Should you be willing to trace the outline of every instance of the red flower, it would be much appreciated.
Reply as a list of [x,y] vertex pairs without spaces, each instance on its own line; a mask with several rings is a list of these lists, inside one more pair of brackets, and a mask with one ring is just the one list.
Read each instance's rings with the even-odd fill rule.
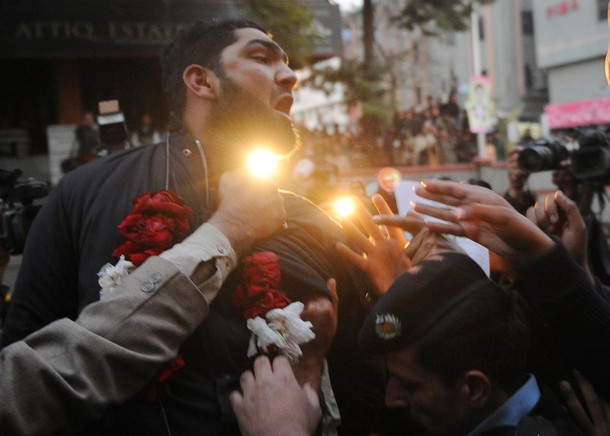
[[155,192],[151,192],[142,194],[135,199],[132,213],[137,214],[137,213],[145,215],[158,214],[162,214],[181,219],[188,219],[192,213],[192,210],[186,206],[180,197],[174,192],[167,190],[162,190]]
[[113,252],[113,256],[118,257],[122,255],[137,266],[143,263],[148,257],[159,254],[181,241],[189,234],[190,226],[188,219],[192,213],[191,209],[187,207],[177,194],[167,190],[142,194],[134,200],[134,206],[131,212],[118,227],[119,232],[128,239]]
[[[118,258],[122,255],[136,266],[141,265],[148,257],[158,255],[184,239],[190,232],[189,217],[193,214],[191,210],[176,193],[166,190],[141,194],[136,198],[131,212],[118,227],[119,231],[127,240],[113,251],[113,256]],[[148,384],[143,393],[148,401],[152,401],[170,394],[167,381],[173,373],[185,365],[184,359],[179,355],[160,370],[157,374]]]
[[254,301],[253,306],[243,312],[244,318],[247,319],[254,318],[258,316],[263,317],[265,316],[267,312],[275,308],[282,308],[288,306],[291,302],[282,291],[273,290],[266,293],[261,297]]
[[243,282],[238,285],[232,296],[232,302],[238,307],[244,309],[243,315],[246,320],[257,316],[264,317],[269,310],[276,308],[283,308],[290,304],[291,300],[287,298],[283,292],[277,289],[279,285],[281,277],[281,273],[279,265],[279,257],[273,252],[268,251],[264,252],[258,252],[244,259],[245,266],[243,272]]
[[146,400],[153,401],[167,396],[171,393],[167,382],[174,373],[185,365],[185,362],[181,355],[178,355],[164,367],[159,370],[156,375],[145,387],[143,392]]

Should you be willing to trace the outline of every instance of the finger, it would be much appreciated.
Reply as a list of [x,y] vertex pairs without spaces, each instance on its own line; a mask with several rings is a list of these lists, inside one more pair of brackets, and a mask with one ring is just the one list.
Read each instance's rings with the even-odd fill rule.
[[383,215],[392,215],[394,214],[392,210],[385,200],[382,195],[378,194],[374,194],[371,198],[378,212]]
[[432,179],[422,181],[420,187],[415,188],[415,194],[423,198],[439,202],[451,206],[456,206],[461,204],[468,194],[463,184],[452,181],[444,181]]
[[445,221],[451,222],[452,221],[456,221],[455,213],[455,209],[453,207],[435,206],[418,202],[413,202],[412,205],[413,209],[418,213],[439,219]]
[[338,307],[338,302],[339,300],[337,291],[336,286],[336,281],[334,278],[330,278],[327,282],[327,286],[331,295],[331,300],[336,310]]
[[431,231],[435,233],[444,233],[453,235],[458,236],[466,236],[465,230],[460,224],[456,223],[443,223],[435,221],[425,221],[425,226]]
[[580,389],[593,423],[605,421],[604,411],[599,397],[590,382],[578,371],[574,369],[574,374],[579,385]]
[[559,212],[557,204],[553,195],[546,195],[544,203],[544,210],[548,220],[555,225],[559,220]]
[[544,209],[544,203],[537,201],[533,207],[532,216],[530,220],[540,228],[546,231],[550,231],[552,225]]
[[384,239],[385,237],[377,224],[373,221],[373,217],[360,201],[357,201],[356,212],[358,218],[364,229],[370,236],[373,240],[377,240]]
[[342,219],[341,223],[349,239],[360,249],[364,252],[370,252],[374,247],[370,240],[348,219]]
[[565,212],[566,218],[569,223],[573,225],[578,224],[581,226],[585,226],[584,221],[576,203],[567,197],[562,191],[557,190],[554,195],[556,201],[559,207]]
[[232,407],[234,411],[238,417],[240,415],[242,410],[243,410],[243,398],[242,394],[238,391],[232,391],[229,398]]
[[344,244],[339,241],[336,245],[337,250],[344,258],[357,267],[362,270],[366,270],[367,260],[360,255],[356,253],[350,248]]
[[278,373],[294,375],[293,374],[292,368],[287,358],[281,355],[274,357],[272,364],[272,369],[274,373]]
[[256,358],[253,365],[254,373],[256,378],[263,377],[270,375],[272,371],[271,366],[271,362],[267,356],[262,355]]
[[[372,198],[374,204],[376,208],[381,215],[393,215],[393,212],[383,197],[379,194],[375,194]],[[392,238],[406,241],[406,240],[402,231],[400,228],[393,226],[387,229],[388,235]]]
[[425,229],[420,232],[405,246],[404,250],[404,254],[412,261],[415,254],[421,246],[422,242],[426,236],[431,230]]
[[422,217],[418,216],[411,216],[403,217],[395,215],[379,215],[374,217],[374,222],[380,225],[384,225],[392,227],[398,229],[406,230],[412,234],[417,234],[421,230],[424,225],[424,221]]
[[[308,382],[303,385],[303,389],[306,395],[309,402],[315,410],[320,408],[319,400],[319,397],[317,393],[312,387],[309,382]],[[321,409],[320,412],[321,414]]]
[[243,372],[240,377],[240,384],[241,388],[244,393],[251,389],[254,386],[255,382],[254,373],[253,375],[252,371],[246,370],[248,371]]
[[570,384],[564,380],[560,382],[559,386],[565,401],[567,407],[574,419],[585,432],[585,434],[593,434],[593,426],[588,416]]

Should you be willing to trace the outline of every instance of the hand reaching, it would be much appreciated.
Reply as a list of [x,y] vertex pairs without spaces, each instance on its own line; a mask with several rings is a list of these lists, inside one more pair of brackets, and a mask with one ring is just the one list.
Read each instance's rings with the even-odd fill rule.
[[415,202],[414,208],[416,212],[438,218],[448,222],[444,223],[426,221],[426,226],[434,232],[447,233],[459,236],[466,236],[509,260],[512,264],[526,262],[554,248],[554,242],[532,222],[512,208],[508,202],[491,190],[478,186],[450,181],[434,180],[427,180],[415,191],[418,196],[445,204],[449,207],[438,207]]
[[405,248],[404,253],[410,260],[413,266],[417,265],[427,258],[441,253],[451,251],[463,252],[463,250],[453,241],[441,234],[436,234],[430,231],[425,225],[424,219],[419,215],[410,211],[406,217],[402,217],[391,215],[383,215],[375,217],[375,222],[379,224],[390,225],[401,228],[410,232],[413,236]]
[[286,219],[286,215],[282,198],[274,182],[251,178],[245,174],[236,172],[229,172],[222,175],[219,186],[220,203],[218,209],[210,219],[209,223],[216,225],[228,238],[237,254],[241,256],[250,245],[257,240],[265,238],[277,231]]
[[560,388],[565,399],[568,410],[576,422],[587,436],[610,436],[610,404],[599,397],[590,383],[579,371],[573,371],[584,400],[584,406],[580,401],[571,385],[565,380],[560,383]]
[[308,384],[316,390],[320,388],[320,380],[324,361],[326,354],[333,342],[337,328],[338,320],[338,297],[336,289],[336,281],[332,278],[328,280],[327,285],[331,295],[331,300],[325,297],[321,297],[305,302],[305,307],[301,317],[304,320],[310,321],[313,325],[313,331],[316,337],[310,342],[301,345],[303,355],[294,369],[295,374],[298,380],[301,385]]
[[287,359],[281,356],[276,357],[271,364],[268,357],[262,356],[255,359],[253,371],[247,371],[242,374],[240,382],[242,392],[233,392],[230,397],[230,402],[237,417],[241,432],[246,436],[282,436],[287,435],[304,436],[313,434],[321,417],[321,410],[317,392],[308,385],[302,387],[298,382]]
[[587,259],[587,229],[584,221],[576,203],[568,198],[563,192],[558,190],[552,195],[547,196],[544,202],[538,202],[535,206],[528,209],[526,216],[540,228],[548,233],[552,233],[561,238],[562,243],[580,265],[590,274]]
[[[410,267],[410,262],[403,252],[406,241],[403,231],[396,227],[383,228],[374,222],[372,216],[363,205],[359,204],[357,210],[357,217],[370,238],[367,238],[352,222],[346,220],[342,223],[350,239],[361,252],[356,252],[343,243],[338,243],[337,248],[340,254],[352,263],[365,272],[380,294],[386,292],[395,279]],[[392,214],[391,210],[381,195],[375,195],[372,200],[379,212],[383,214]]]

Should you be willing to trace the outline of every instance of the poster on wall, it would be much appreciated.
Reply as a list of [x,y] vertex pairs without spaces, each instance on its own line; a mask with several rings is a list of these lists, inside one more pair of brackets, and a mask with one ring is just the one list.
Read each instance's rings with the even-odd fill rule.
[[495,121],[495,108],[491,98],[491,82],[489,78],[485,76],[474,76],[470,78],[469,91],[469,95],[465,107],[467,111],[470,130],[473,133],[487,133],[494,129]]

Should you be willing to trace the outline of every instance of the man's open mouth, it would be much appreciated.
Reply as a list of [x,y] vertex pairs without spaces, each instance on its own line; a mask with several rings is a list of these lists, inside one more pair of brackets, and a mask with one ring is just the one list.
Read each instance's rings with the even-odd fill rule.
[[274,110],[282,113],[286,115],[286,116],[290,116],[290,110],[293,102],[293,98],[291,94],[286,94],[279,98],[274,107]]

